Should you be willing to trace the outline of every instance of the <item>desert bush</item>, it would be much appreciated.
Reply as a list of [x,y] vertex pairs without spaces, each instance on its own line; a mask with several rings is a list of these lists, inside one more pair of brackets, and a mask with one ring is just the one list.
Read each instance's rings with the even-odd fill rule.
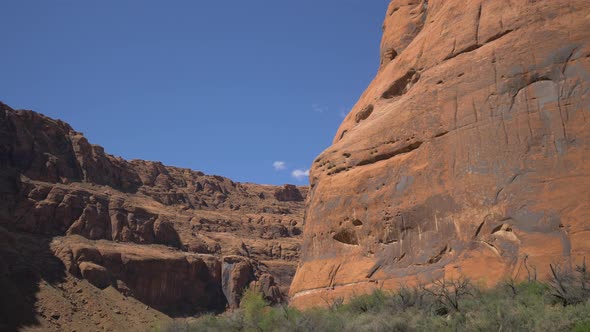
[[[476,331],[590,331],[590,299],[578,298],[564,306],[561,300],[555,296],[555,285],[534,280],[519,283],[510,280],[492,289],[478,289],[465,278],[436,280],[431,285],[412,287],[402,286],[395,292],[376,291],[370,294],[358,296],[345,303],[339,302],[326,308],[312,308],[302,311],[285,306],[270,307],[257,290],[245,290],[240,309],[220,315],[204,315],[189,324],[175,321],[162,330],[171,332],[248,331],[270,332],[295,331]],[[569,287],[582,290],[589,284],[579,273],[575,278],[562,278],[562,274],[556,273],[564,289],[569,293]]]
[[444,278],[433,281],[430,286],[422,288],[424,292],[430,295],[442,306],[436,310],[436,313],[440,315],[445,315],[452,311],[460,311],[460,305],[463,299],[469,296],[473,296],[473,287],[469,279],[461,277],[457,279],[446,279]]
[[372,313],[353,316],[346,320],[343,331],[348,331],[352,332],[361,331],[393,331],[397,332],[408,331],[416,331],[406,320],[404,316],[398,315],[392,315],[392,313],[382,312],[378,313]]
[[553,297],[564,306],[581,303],[589,299],[590,299],[590,290],[588,287],[588,283],[590,276],[587,269],[585,257],[581,265],[576,265],[573,270],[556,265],[550,265],[551,271],[551,279],[549,284],[551,288]]
[[264,299],[263,294],[255,288],[249,288],[245,289],[240,302],[240,308],[243,313],[245,329],[255,331],[262,330],[260,324],[267,324],[264,320],[270,318],[265,314],[268,310],[268,303]]
[[418,308],[425,309],[431,306],[431,302],[427,300],[427,293],[423,291],[424,286],[409,287],[405,285],[401,285],[397,291],[393,293],[393,305],[403,311],[405,311],[411,308]]
[[357,296],[351,299],[348,304],[344,305],[341,310],[348,311],[354,314],[359,314],[363,313],[379,311],[384,305],[387,298],[387,294],[381,290],[376,290],[372,292],[374,293]]
[[586,332],[590,331],[590,320],[583,320],[585,321],[580,321],[576,323],[572,329],[572,332]]
[[323,298],[323,302],[326,304],[328,309],[332,311],[336,311],[340,309],[343,306],[344,302],[344,298],[342,297],[336,297],[332,299]]

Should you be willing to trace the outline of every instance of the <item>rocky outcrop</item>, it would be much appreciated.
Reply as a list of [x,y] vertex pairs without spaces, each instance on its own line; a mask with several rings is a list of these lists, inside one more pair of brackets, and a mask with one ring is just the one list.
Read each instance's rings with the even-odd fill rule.
[[[286,294],[296,267],[302,231],[303,202],[308,188],[288,185],[283,187],[238,183],[223,177],[142,160],[127,160],[109,155],[100,147],[92,144],[67,124],[31,111],[15,110],[0,102],[0,226],[10,234],[33,234],[49,241],[54,238],[51,252],[60,258],[69,273],[88,282],[101,289],[112,287],[164,312],[177,314],[224,309],[224,305],[237,306],[244,287],[266,274],[273,275],[281,292]],[[249,261],[250,270],[247,278],[242,280],[241,270],[230,275],[230,280],[236,276],[235,284],[222,284],[222,266],[228,259]],[[0,270],[4,266],[0,256]]]
[[254,273],[254,269],[250,261],[246,258],[238,256],[228,256],[223,258],[222,267],[222,288],[230,308],[235,308],[239,307],[241,296],[243,292],[250,283],[251,281],[255,279]]
[[[78,236],[50,238],[26,233],[11,233],[0,227],[0,267],[4,261],[5,269],[0,270],[0,331],[91,331],[112,330],[141,331],[152,330],[166,323],[171,319],[166,315],[129,296],[131,292],[121,291],[125,285],[118,281],[115,289],[112,285],[114,279],[122,278],[133,279],[132,271],[111,269],[102,255],[108,252],[116,252],[126,259],[121,268],[131,265],[141,257],[147,258],[150,250],[148,246],[128,244],[114,244],[107,241],[91,241]],[[156,269],[152,271],[142,271],[147,276],[163,270]],[[166,248],[156,249],[164,253],[173,251]],[[87,279],[76,278],[81,272]],[[65,262],[72,273],[66,272]],[[78,253],[73,261],[72,251]]]
[[279,201],[302,201],[304,200],[303,196],[297,187],[293,185],[286,185],[282,188],[280,188],[276,190],[274,194],[275,198]]
[[590,6],[583,0],[567,1],[394,1],[390,3],[385,19],[379,72],[340,127],[331,146],[314,161],[311,171],[311,187],[300,264],[291,288],[292,303],[301,307],[325,303],[330,297],[345,297],[379,287],[396,288],[401,284],[464,275],[491,285],[506,277],[525,278],[529,272],[544,278],[551,263],[569,266],[589,255],[590,167],[590,130],[587,119],[590,115]]
[[221,291],[221,264],[219,259],[210,255],[200,255],[182,252],[162,246],[144,246],[133,244],[115,243],[108,241],[93,241],[77,236],[54,238],[51,245],[52,249],[72,274],[82,277],[98,288],[103,289],[112,286],[128,296],[132,296],[150,306],[171,315],[209,310],[223,310],[227,302]]
[[285,301],[284,295],[275,281],[274,277],[270,274],[264,274],[248,286],[256,289],[262,294],[264,299],[269,303],[279,304]]
[[100,289],[104,289],[111,285],[111,277],[109,271],[104,267],[91,262],[83,261],[78,264],[78,268],[82,277],[87,280],[93,285]]

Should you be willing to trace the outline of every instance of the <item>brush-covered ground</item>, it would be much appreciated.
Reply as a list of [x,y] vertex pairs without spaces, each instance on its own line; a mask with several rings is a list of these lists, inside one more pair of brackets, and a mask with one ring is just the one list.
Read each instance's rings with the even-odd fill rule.
[[371,294],[356,297],[345,303],[340,299],[333,300],[325,308],[313,308],[302,311],[286,306],[268,306],[261,294],[247,289],[242,300],[240,309],[223,315],[205,315],[191,321],[177,321],[160,326],[159,331],[317,331],[590,331],[590,280],[585,265],[577,267],[574,273],[561,273],[556,267],[549,283],[532,280],[518,283],[512,280],[508,280],[492,289],[484,289],[463,278],[452,280],[438,280],[430,284],[411,287],[402,286],[395,292],[377,290]]

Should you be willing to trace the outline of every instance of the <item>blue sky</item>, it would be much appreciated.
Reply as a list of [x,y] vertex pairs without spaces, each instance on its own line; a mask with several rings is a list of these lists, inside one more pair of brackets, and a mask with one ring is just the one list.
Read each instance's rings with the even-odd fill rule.
[[108,153],[131,159],[157,160],[167,164],[229,177],[236,181],[272,184],[307,183],[305,173],[316,156],[329,146],[339,124],[374,76],[378,67],[381,26],[389,0],[274,0],[227,1],[77,0],[3,0],[0,33],[2,48],[0,55],[0,100],[15,108],[30,109],[68,122],[95,144],[103,145]]

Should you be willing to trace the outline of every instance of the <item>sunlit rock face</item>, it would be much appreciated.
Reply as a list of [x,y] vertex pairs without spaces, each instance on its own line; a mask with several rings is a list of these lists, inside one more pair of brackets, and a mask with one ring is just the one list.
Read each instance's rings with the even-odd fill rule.
[[590,254],[590,2],[583,0],[563,1],[503,0],[485,1],[457,0],[403,1],[393,0],[388,7],[384,24],[379,70],[374,80],[342,123],[331,146],[313,162],[301,259],[290,293],[295,306],[321,305],[336,297],[344,297],[372,290],[377,287],[396,288],[401,284],[464,275],[490,286],[504,278],[546,277],[550,262],[568,267]]

